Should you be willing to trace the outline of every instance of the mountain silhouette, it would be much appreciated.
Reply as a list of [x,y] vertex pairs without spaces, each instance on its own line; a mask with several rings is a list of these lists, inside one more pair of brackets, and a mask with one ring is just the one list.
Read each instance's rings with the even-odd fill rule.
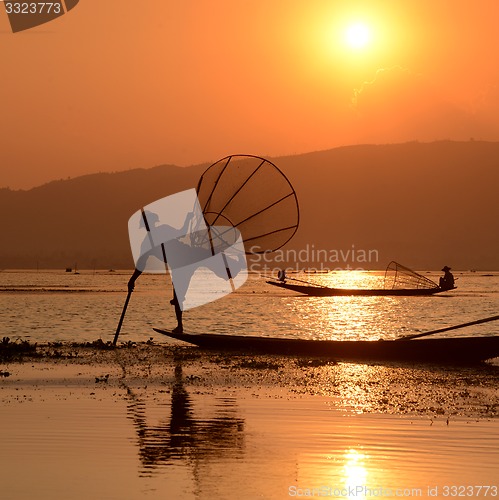
[[[382,269],[393,259],[417,269],[440,269],[444,264],[456,269],[499,269],[499,232],[497,190],[499,183],[499,143],[475,141],[463,142],[440,141],[431,143],[413,143],[385,145],[358,145],[305,154],[270,159],[284,172],[295,188],[300,205],[300,226],[295,236],[275,258],[301,268],[313,267]],[[103,173],[56,181],[25,191],[0,190],[0,221],[3,235],[0,250],[0,268],[64,268],[78,263],[79,269],[131,269],[133,265],[128,238],[127,220],[139,208],[160,198],[195,186],[209,163],[190,167],[164,166],[113,173]],[[369,262],[358,258],[362,251],[371,252]]]

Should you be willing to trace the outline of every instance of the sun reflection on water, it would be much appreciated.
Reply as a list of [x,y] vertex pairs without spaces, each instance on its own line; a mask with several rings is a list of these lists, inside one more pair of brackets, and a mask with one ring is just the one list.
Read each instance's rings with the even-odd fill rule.
[[355,270],[344,272],[337,272],[325,274],[311,275],[310,281],[334,288],[359,289],[367,288],[372,289],[382,289],[384,285],[384,272],[374,272]]
[[[404,333],[411,322],[415,301],[414,297],[356,296],[308,297],[300,295],[291,295],[285,298],[287,310],[293,323],[301,326],[300,337],[327,340],[374,340],[395,338]],[[337,273],[300,275],[299,280],[333,288],[362,289],[382,289],[384,276],[382,272],[350,271]],[[423,307],[433,298],[423,297],[417,297],[417,305]]]
[[344,455],[345,464],[343,468],[343,481],[347,487],[355,488],[359,486],[363,487],[367,484],[368,472],[365,463],[367,456],[364,454],[354,449],[347,449]]
[[[391,332],[395,329],[399,330],[396,324],[404,315],[403,301],[399,300],[395,305],[388,297],[365,297],[343,296],[341,297],[307,297],[305,301],[303,297],[294,297],[289,299],[288,304],[297,323],[304,325],[303,332],[311,338],[338,340],[375,340],[387,338],[387,332]],[[387,309],[397,308],[399,314],[388,313]]]

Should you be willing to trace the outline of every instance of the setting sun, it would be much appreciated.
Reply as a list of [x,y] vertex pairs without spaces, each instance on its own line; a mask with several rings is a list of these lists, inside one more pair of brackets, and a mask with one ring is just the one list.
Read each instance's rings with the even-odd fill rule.
[[345,42],[350,48],[357,49],[361,49],[365,47],[370,43],[371,39],[371,30],[365,23],[358,23],[352,24],[347,27],[344,33],[344,38]]

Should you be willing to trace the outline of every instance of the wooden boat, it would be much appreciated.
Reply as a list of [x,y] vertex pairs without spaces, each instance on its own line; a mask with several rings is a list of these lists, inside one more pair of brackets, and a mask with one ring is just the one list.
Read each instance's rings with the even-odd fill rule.
[[197,334],[177,333],[154,328],[155,331],[175,339],[189,343],[205,349],[246,353],[328,357],[340,361],[368,362],[369,361],[418,362],[438,364],[471,364],[480,362],[499,356],[499,336],[442,338],[437,339],[356,341],[313,340],[215,334]]
[[286,282],[274,281],[268,281],[266,283],[280,288],[311,296],[318,296],[322,297],[327,296],[428,296],[447,291],[439,287],[429,288],[399,289],[357,289],[335,288],[325,287],[313,285],[303,285]]
[[286,279],[285,273],[283,271],[281,279],[274,281],[267,281],[268,284],[281,288],[311,296],[423,296],[427,296],[450,290],[456,288],[442,288],[430,279],[392,260],[386,268],[383,288],[375,289],[359,289],[333,288],[295,278],[288,278],[296,282],[305,283],[303,284],[289,283]]

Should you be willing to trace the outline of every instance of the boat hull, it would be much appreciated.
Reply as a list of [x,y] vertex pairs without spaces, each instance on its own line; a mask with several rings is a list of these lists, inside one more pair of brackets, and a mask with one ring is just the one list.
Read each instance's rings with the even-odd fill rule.
[[315,286],[293,284],[285,282],[266,281],[269,284],[284,289],[300,293],[311,296],[427,296],[446,291],[438,287],[429,289],[419,288],[421,289],[356,289],[334,288]]
[[369,362],[373,361],[410,362],[420,362],[442,364],[471,364],[480,362],[499,356],[499,336],[406,340],[352,341],[312,340],[214,334],[196,334],[176,333],[155,328],[154,330],[175,339],[199,346],[206,349],[235,352],[285,355],[329,357],[339,361]]

